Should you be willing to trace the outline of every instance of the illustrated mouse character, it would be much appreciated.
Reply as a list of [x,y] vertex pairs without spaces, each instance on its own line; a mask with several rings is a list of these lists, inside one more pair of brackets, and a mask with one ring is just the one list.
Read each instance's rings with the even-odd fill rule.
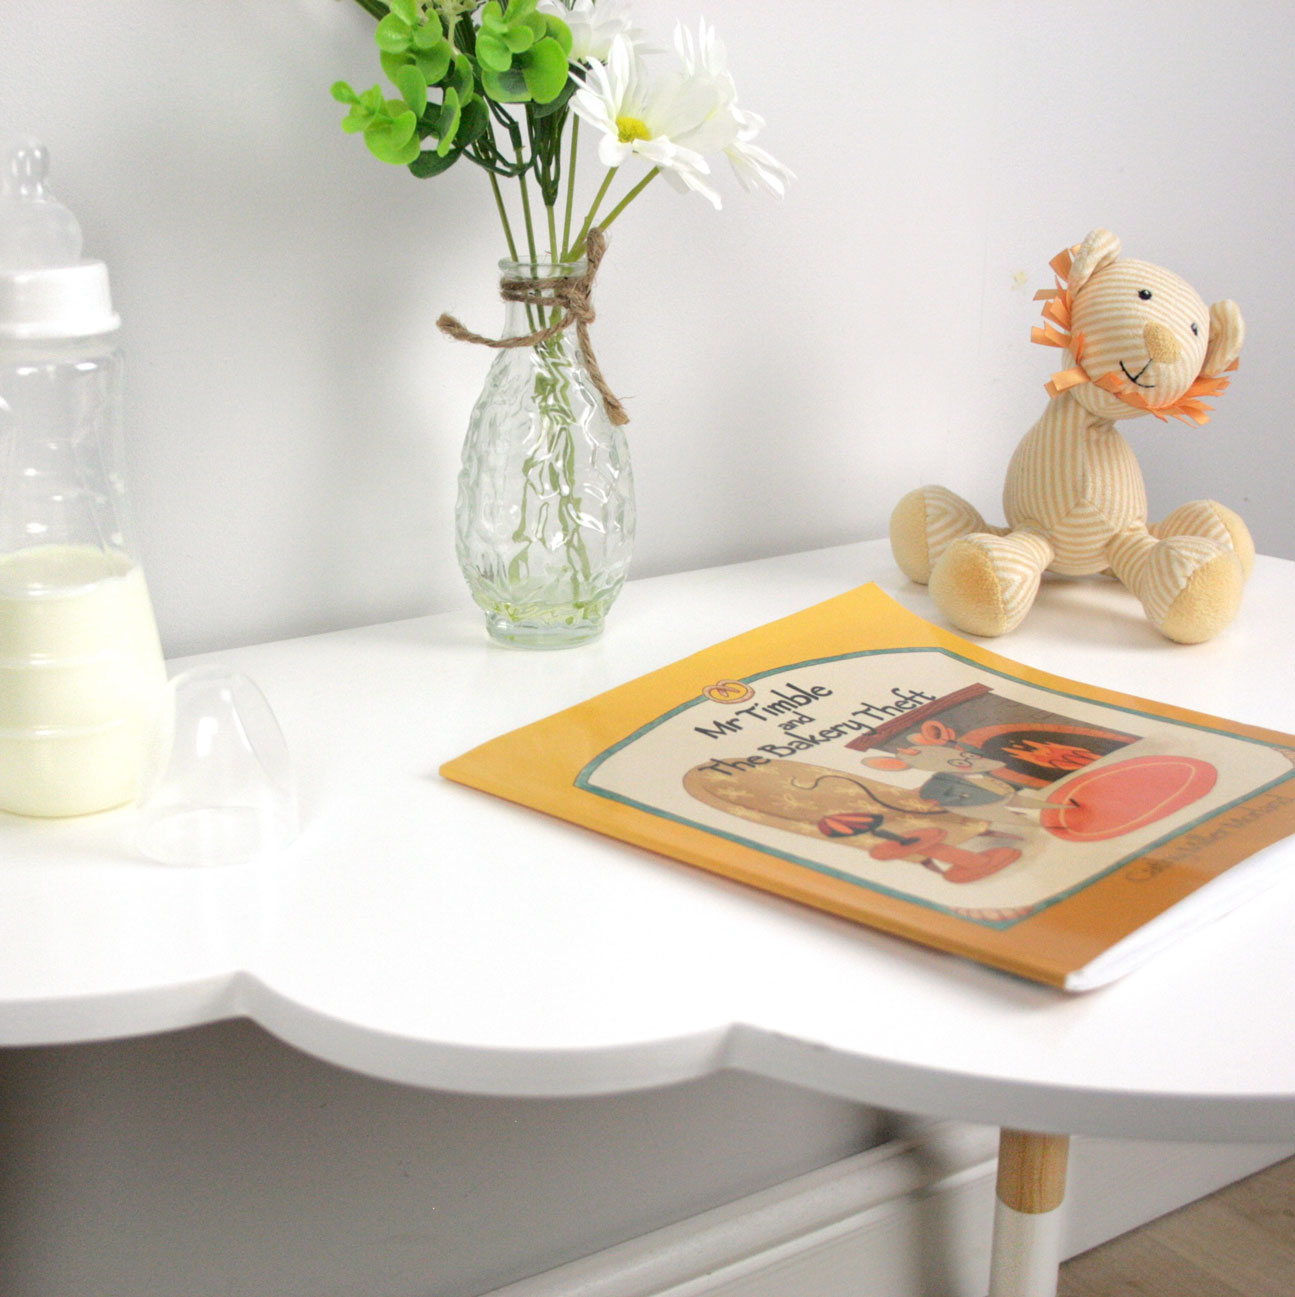
[[866,758],[864,764],[879,770],[930,770],[932,776],[918,789],[920,796],[946,809],[966,812],[1027,839],[1041,831],[1069,841],[1094,842],[1121,836],[1170,816],[1208,793],[1217,781],[1217,770],[1211,763],[1188,755],[1148,753],[1101,765],[1096,754],[1075,745],[1056,755],[1070,770],[1045,793],[1025,791],[995,772],[1009,768],[1000,759],[980,753],[958,741],[958,735],[945,723],[930,719],[908,735],[893,756]]
[[966,810],[993,824],[1010,826],[1014,832],[1028,831],[1038,825],[1038,817],[1048,802],[1047,796],[1028,792],[993,772],[1007,768],[1004,760],[985,755],[959,744],[956,732],[939,720],[929,720],[907,736],[892,756],[865,758],[864,764],[877,770],[920,770],[932,774],[919,790],[921,796],[950,810]]

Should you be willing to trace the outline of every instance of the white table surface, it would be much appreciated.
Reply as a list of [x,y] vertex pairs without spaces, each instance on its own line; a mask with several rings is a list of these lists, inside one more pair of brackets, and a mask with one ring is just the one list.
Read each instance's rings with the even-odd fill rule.
[[[881,1106],[1031,1129],[1149,1138],[1277,1141],[1295,1138],[1295,1039],[1290,1004],[1295,978],[1295,877],[1110,986],[1076,998],[833,918],[442,780],[437,767],[469,747],[704,647],[872,579],[918,613],[939,620],[924,589],[906,583],[879,541],[629,583],[600,642],[555,654],[513,651],[490,645],[474,609],[211,655],[257,680],[276,709],[296,761],[305,831],[291,850],[272,862],[213,869],[172,868],[136,858],[129,843],[134,810],[50,823],[0,815],[0,1045],[72,1042],[153,1033],[245,1014],[285,1041],[341,1066],[412,1085],[497,1095],[577,1096],[656,1086],[733,1066]],[[1294,732],[1295,564],[1260,557],[1237,622],[1209,645],[1174,647],[1147,628],[1133,599],[1112,582],[1048,582],[1025,628],[993,646],[1015,659],[1094,683]]]

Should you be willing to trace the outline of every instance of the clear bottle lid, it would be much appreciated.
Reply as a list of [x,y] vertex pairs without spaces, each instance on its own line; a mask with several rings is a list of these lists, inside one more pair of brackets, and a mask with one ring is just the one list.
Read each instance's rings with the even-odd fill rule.
[[46,183],[49,164],[48,151],[37,141],[26,138],[5,148],[0,170],[0,340],[33,340],[82,338],[110,332],[120,327],[120,318],[113,310],[107,269],[103,262],[81,259],[82,235],[75,216],[52,195]]

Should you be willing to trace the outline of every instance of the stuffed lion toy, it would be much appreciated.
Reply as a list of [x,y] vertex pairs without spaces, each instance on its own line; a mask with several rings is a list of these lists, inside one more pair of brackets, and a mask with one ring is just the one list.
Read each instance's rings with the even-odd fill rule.
[[1244,522],[1228,508],[1208,499],[1182,505],[1157,524],[1148,525],[1146,491],[1138,463],[1115,421],[1145,414],[1203,424],[1211,407],[1202,400],[1227,388],[1226,372],[1236,368],[1245,330],[1239,309],[1231,300],[1208,306],[1179,275],[1146,262],[1122,258],[1119,238],[1101,227],[1052,261],[1058,287],[1042,291],[1044,326],[1033,329],[1032,340],[1063,349],[1068,363],[1046,386],[1051,402],[1018,446],[1009,464],[1003,492],[1007,527],[989,526],[972,506],[944,487],[930,485],[911,492],[896,506],[889,526],[894,557],[908,578],[926,585],[947,620],[973,635],[996,636],[1017,628],[1034,602],[1044,571],[1070,576],[1111,573],[1139,598],[1150,622],[1170,640],[1191,644],[1207,640],[1231,622],[1253,563],[1254,547]]

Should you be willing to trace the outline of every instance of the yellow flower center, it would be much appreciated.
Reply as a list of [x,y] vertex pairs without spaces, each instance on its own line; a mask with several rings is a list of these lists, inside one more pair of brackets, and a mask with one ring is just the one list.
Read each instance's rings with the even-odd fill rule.
[[638,118],[627,116],[621,116],[616,119],[619,140],[623,143],[631,143],[636,140],[648,140],[652,138],[651,134],[645,122]]

